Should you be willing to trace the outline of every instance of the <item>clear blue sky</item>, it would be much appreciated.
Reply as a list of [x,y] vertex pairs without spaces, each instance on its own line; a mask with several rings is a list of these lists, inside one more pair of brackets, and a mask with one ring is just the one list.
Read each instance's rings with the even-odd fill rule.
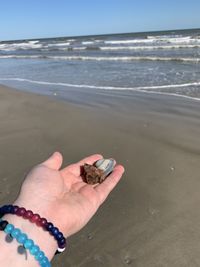
[[161,30],[191,28],[200,28],[200,0],[0,0],[0,40],[8,40],[30,38],[85,35],[96,34],[116,33]]

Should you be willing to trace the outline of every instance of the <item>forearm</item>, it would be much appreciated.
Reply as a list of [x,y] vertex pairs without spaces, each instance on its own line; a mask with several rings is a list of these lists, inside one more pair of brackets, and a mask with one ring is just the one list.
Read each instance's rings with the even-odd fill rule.
[[[53,257],[57,248],[57,243],[53,236],[50,235],[49,232],[43,230],[43,228],[37,226],[29,221],[15,215],[8,214],[4,216],[3,215],[3,219],[14,225],[15,227],[20,229],[23,232],[27,234],[28,238],[33,240],[35,244],[39,246],[49,260],[50,261]],[[33,255],[32,255],[27,251],[26,255],[18,253],[18,248],[20,244],[14,238],[12,242],[8,242],[6,239],[6,233],[1,231],[0,232],[0,245],[1,249],[0,258],[0,266],[3,267],[35,267],[40,266],[36,260]]]

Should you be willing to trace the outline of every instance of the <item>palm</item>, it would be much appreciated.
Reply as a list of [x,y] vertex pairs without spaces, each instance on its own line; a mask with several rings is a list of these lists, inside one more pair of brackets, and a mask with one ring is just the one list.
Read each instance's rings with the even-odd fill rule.
[[[109,193],[119,180],[123,172],[123,167],[121,166],[115,167],[114,171],[106,181],[100,185],[93,186],[84,183],[80,175],[80,166],[86,162],[92,164],[99,159],[103,157],[99,155],[93,155],[75,164],[70,165],[60,170],[59,169],[63,159],[60,159],[60,163],[52,162],[47,161],[35,167],[28,175],[23,184],[19,199],[27,199],[27,208],[32,209],[45,217],[45,216],[64,232],[68,236],[80,230],[89,220],[94,214],[98,208],[105,199]],[[34,191],[34,198],[30,199],[30,194]]]

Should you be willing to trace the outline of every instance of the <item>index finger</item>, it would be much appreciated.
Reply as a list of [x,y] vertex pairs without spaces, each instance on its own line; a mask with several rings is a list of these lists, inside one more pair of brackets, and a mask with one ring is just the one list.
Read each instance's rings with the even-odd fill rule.
[[124,167],[121,165],[117,165],[114,169],[112,173],[107,177],[105,181],[98,185],[94,188],[97,193],[98,193],[100,200],[100,204],[102,204],[105,200],[109,194],[117,184],[121,178],[124,172]]

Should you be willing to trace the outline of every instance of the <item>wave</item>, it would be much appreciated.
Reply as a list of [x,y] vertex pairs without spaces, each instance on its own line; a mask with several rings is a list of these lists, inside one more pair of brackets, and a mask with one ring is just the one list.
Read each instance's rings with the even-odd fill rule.
[[[59,86],[69,87],[80,88],[99,89],[104,90],[117,90],[124,91],[122,90],[144,92],[149,93],[153,93],[160,94],[177,96],[191,99],[200,100],[200,98],[196,98],[191,96],[182,95],[174,93],[169,93],[157,91],[157,90],[163,89],[173,88],[192,87],[200,86],[200,81],[196,82],[188,83],[177,84],[161,85],[149,86],[129,87],[125,87],[105,86],[100,86],[84,84],[74,84],[68,83],[52,82],[33,80],[21,78],[15,77],[17,78],[0,78],[0,81],[12,81],[25,82],[42,85]],[[150,91],[152,90],[156,90],[156,91]]]
[[180,35],[176,34],[177,35],[173,34],[169,35],[171,34],[167,35],[153,35],[147,36],[147,39],[153,39],[168,38],[182,38],[183,36],[184,35]]
[[83,45],[87,45],[94,44],[94,41],[83,41],[82,43]]
[[[184,37],[174,36],[147,36],[147,38],[119,40],[89,40],[81,41],[73,39],[62,41],[44,41],[40,42],[39,40],[26,41],[20,42],[0,42],[0,51],[9,51],[35,49],[43,49],[50,50],[54,49],[61,50],[84,50],[82,49],[91,50],[97,49],[106,50],[135,50],[139,49],[141,50],[164,49],[192,48],[200,48],[200,38],[197,36],[188,36]],[[73,43],[74,40],[77,43]],[[100,47],[98,46],[103,45]]]
[[149,43],[153,42],[153,40],[143,39],[134,39],[132,40],[118,40],[108,41],[104,41],[105,44],[123,44],[138,43]]
[[166,62],[170,61],[181,62],[200,63],[200,58],[193,58],[185,57],[187,58],[177,57],[163,57],[143,56],[132,56],[122,57],[124,56],[118,57],[104,57],[76,56],[55,56],[35,55],[0,55],[0,59],[12,59],[10,58],[17,59],[43,59],[62,60],[74,60],[93,61],[126,61],[124,62],[133,61],[166,61]]
[[14,51],[20,49],[24,50],[29,49],[35,49],[42,48],[42,44],[39,44],[39,41],[28,41],[30,42],[14,43],[3,43],[1,44],[0,42],[0,50],[7,51]]
[[147,39],[141,39],[123,40],[114,40],[104,41],[105,44],[128,44],[149,43],[170,43],[174,44],[178,43],[187,44],[192,43],[190,44],[200,43],[200,39],[190,36],[181,37],[167,36],[148,36]]
[[108,46],[100,47],[100,50],[150,50],[167,49],[174,49],[191,48],[200,48],[200,45],[196,44],[197,45],[163,45],[147,46]]
[[30,44],[34,44],[39,43],[39,40],[32,40],[34,41],[29,41]]
[[183,45],[179,44],[181,45],[166,45],[142,46],[89,46],[73,47],[61,48],[57,50],[70,51],[76,51],[89,50],[87,51],[94,50],[110,51],[127,50],[162,50],[181,49],[195,49],[200,48],[200,45],[197,44],[193,45]]
[[55,43],[47,44],[48,47],[57,46],[66,46],[70,45],[70,42],[66,42],[62,43]]

